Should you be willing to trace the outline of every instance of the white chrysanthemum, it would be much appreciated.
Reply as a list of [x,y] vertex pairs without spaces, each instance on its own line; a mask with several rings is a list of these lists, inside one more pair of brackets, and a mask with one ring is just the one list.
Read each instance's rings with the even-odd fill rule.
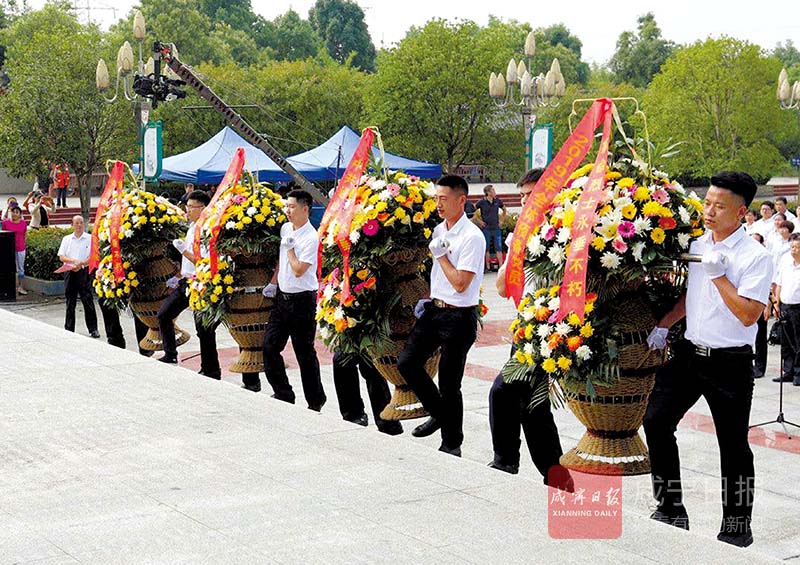
[[613,201],[613,205],[615,209],[620,209],[632,203],[631,198],[626,196],[622,197],[616,198]]
[[340,306],[335,309],[334,314],[334,320],[341,320],[345,318],[343,310],[341,306]]
[[387,190],[382,190],[378,195],[380,200],[385,201],[389,201],[392,197],[391,193]]
[[101,231],[99,234],[99,240],[102,241],[107,241],[109,236],[108,237],[108,232],[104,231]]
[[571,236],[571,229],[567,227],[563,227],[559,229],[556,239],[557,243],[565,244],[569,241]]
[[124,234],[126,238],[131,238],[134,234],[133,230],[129,229],[128,229],[124,231]]
[[644,242],[638,242],[634,244],[631,249],[633,258],[640,263],[642,259],[642,254],[645,247]]
[[560,300],[559,296],[555,296],[549,300],[547,306],[549,310],[554,311],[558,309],[560,305]]
[[601,258],[601,265],[605,268],[611,270],[618,268],[621,262],[620,256],[618,254],[611,252],[605,252]]
[[581,188],[585,186],[588,181],[589,176],[584,176],[578,178],[574,180],[570,186],[572,187],[570,188]]
[[618,229],[618,223],[610,223],[604,217],[601,224],[596,227],[595,231],[600,234],[603,238],[607,240],[611,240],[616,236]]
[[532,343],[528,341],[523,347],[523,352],[527,354],[533,355],[534,351],[534,347]]
[[435,186],[433,183],[429,182],[425,182],[420,184],[424,193],[430,197],[434,197],[436,193]]
[[525,309],[521,314],[522,318],[526,321],[531,321],[534,317],[534,313],[533,309]]
[[529,252],[533,257],[537,257],[542,254],[545,248],[542,244],[542,239],[537,235],[533,235],[530,239],[527,247]]
[[326,237],[325,241],[325,245],[329,247],[333,246],[335,243],[334,234],[334,230],[330,229]]
[[381,179],[378,179],[374,181],[372,188],[375,190],[379,190],[383,189],[386,185],[385,181]]
[[545,358],[549,358],[551,356],[552,352],[552,348],[550,348],[548,344],[544,341],[540,343],[540,355]]
[[548,251],[548,257],[551,262],[556,266],[560,265],[563,261],[563,249],[560,245],[556,244]]
[[571,326],[566,322],[561,321],[555,325],[555,331],[558,335],[565,336],[571,331]]
[[256,207],[252,206],[250,206],[246,211],[247,216],[252,217],[258,212],[258,209]]
[[689,245],[691,237],[689,234],[682,233],[677,235],[677,237],[680,247],[685,249],[689,247]]
[[680,194],[684,195],[686,193],[685,188],[679,183],[674,181],[673,186],[674,190]]
[[654,168],[653,168],[651,172],[654,177],[660,177],[658,178],[668,179],[668,175],[667,173]]
[[691,217],[689,212],[685,207],[681,206],[678,209],[679,216],[682,222],[689,224],[691,220]]
[[634,220],[634,225],[636,234],[640,234],[645,233],[651,230],[652,226],[649,219],[643,217],[639,217]]
[[402,186],[407,186],[405,185],[409,184],[410,180],[408,177],[402,177],[398,179],[397,178],[397,183]]
[[320,326],[319,330],[320,334],[323,339],[328,339],[330,336],[330,330],[325,326]]
[[351,242],[351,243],[356,244],[360,238],[360,231],[356,230],[355,230],[350,233],[350,234],[349,238]]
[[586,345],[582,345],[575,351],[576,355],[579,359],[584,361],[588,359],[592,356],[592,352],[590,348]]
[[230,230],[235,229],[236,223],[233,221],[228,221],[225,225],[225,229],[229,229]]
[[140,220],[140,216],[136,215],[132,215],[130,219],[130,222],[134,225],[138,224],[139,220]]
[[537,334],[539,338],[544,339],[548,337],[552,332],[552,327],[547,324],[541,324],[537,330]]
[[334,285],[327,285],[324,289],[322,294],[325,299],[326,302],[330,301],[334,295],[335,294],[335,290],[333,286]]

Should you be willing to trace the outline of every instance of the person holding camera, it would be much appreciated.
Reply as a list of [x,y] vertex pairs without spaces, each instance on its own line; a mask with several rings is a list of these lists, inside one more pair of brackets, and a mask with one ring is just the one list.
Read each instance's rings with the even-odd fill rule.
[[35,229],[49,226],[49,213],[55,213],[55,205],[50,197],[44,195],[40,190],[36,189],[28,193],[23,203],[22,207],[31,215],[30,228]]

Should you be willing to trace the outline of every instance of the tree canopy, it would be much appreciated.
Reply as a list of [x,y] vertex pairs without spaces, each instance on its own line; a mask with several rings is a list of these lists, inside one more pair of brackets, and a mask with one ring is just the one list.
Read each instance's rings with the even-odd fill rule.
[[364,17],[364,12],[353,0],[317,0],[315,4],[309,11],[309,21],[324,42],[330,56],[336,61],[343,64],[354,53],[352,64],[359,69],[370,72],[375,69],[375,48],[372,42]]
[[661,37],[661,31],[656,22],[652,11],[638,18],[638,29],[636,33],[629,31],[622,32],[617,41],[616,50],[609,64],[616,77],[617,82],[628,82],[640,88],[646,87],[675,49],[675,44]]

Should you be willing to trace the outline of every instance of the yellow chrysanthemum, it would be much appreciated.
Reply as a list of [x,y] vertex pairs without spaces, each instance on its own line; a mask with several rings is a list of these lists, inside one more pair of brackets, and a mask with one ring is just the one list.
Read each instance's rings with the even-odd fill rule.
[[554,373],[557,367],[555,359],[549,358],[543,361],[541,365],[543,370],[547,373]]
[[594,249],[598,251],[602,251],[605,247],[606,245],[606,241],[603,237],[597,236],[592,240],[592,244],[591,244]]
[[639,186],[634,193],[633,198],[636,201],[643,202],[647,201],[651,199],[650,193],[646,186]]
[[659,244],[663,243],[665,239],[666,235],[665,231],[662,228],[658,227],[652,230],[650,236],[654,243]]
[[621,212],[624,218],[631,220],[636,216],[637,210],[636,206],[632,204],[628,204],[621,209]]
[[581,328],[579,333],[582,337],[587,338],[591,337],[593,335],[594,331],[594,330],[590,322],[586,322]]
[[572,360],[564,356],[560,356],[557,362],[558,367],[563,371],[567,371],[571,367],[572,361]]

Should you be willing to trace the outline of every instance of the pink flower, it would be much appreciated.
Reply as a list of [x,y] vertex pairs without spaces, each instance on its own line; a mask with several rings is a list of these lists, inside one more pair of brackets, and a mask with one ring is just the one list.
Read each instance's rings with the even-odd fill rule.
[[365,285],[365,283],[363,282],[358,284],[353,288],[353,292],[357,293],[362,291]]
[[612,243],[613,248],[618,252],[621,254],[626,252],[628,248],[627,244],[621,239],[617,238],[615,238]]
[[652,196],[654,200],[661,204],[666,204],[669,200],[669,196],[667,192],[663,189],[659,189],[654,192]]
[[387,191],[388,190],[392,197],[397,197],[400,193],[401,189],[399,185],[395,183],[391,183],[386,186]]
[[546,241],[550,241],[554,239],[556,235],[556,231],[554,227],[552,225],[548,226],[547,231],[544,233],[543,238]]
[[368,236],[374,236],[378,232],[379,228],[379,222],[375,219],[371,219],[366,222],[362,228],[363,233]]
[[559,310],[555,310],[548,319],[547,322],[550,324],[555,324],[557,321],[559,314]]
[[635,235],[635,227],[633,223],[629,221],[622,221],[618,227],[618,233],[622,238],[627,239]]
[[232,199],[235,204],[239,204],[243,203],[246,199],[246,197],[242,195],[236,195]]

